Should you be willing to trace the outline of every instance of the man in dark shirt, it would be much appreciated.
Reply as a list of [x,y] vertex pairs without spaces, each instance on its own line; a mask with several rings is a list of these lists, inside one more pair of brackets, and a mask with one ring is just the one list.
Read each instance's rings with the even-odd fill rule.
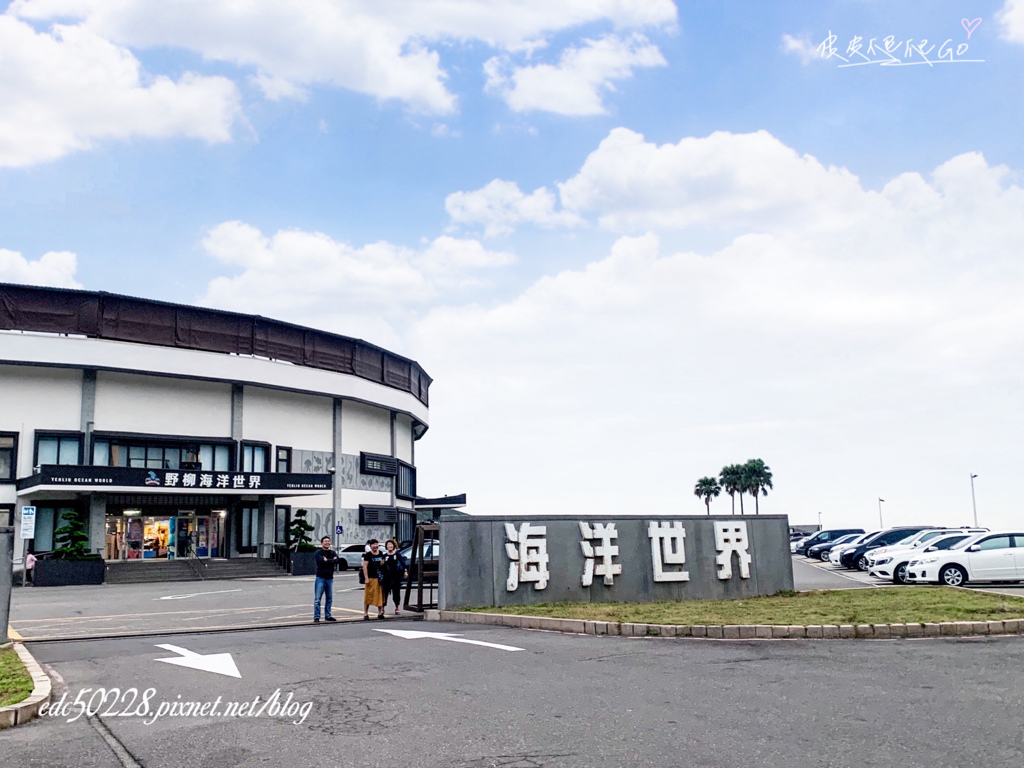
[[331,614],[333,599],[333,578],[335,567],[340,558],[330,547],[331,542],[330,537],[324,536],[321,540],[321,549],[317,551],[315,556],[316,570],[314,608],[314,623],[320,623],[320,608],[321,598],[325,596],[325,606],[324,613],[326,622],[335,622],[336,620]]

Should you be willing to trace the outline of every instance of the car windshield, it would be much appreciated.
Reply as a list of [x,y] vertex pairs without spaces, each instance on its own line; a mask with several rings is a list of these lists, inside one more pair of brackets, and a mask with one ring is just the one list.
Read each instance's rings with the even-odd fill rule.
[[878,535],[882,531],[875,531],[860,535],[859,537],[854,540],[850,542],[850,544],[857,545],[864,543]]
[[938,550],[947,550],[952,548],[958,544],[965,541],[968,537],[967,535],[958,535],[954,536],[950,536],[938,539],[931,542],[930,546]]
[[912,544],[915,539],[917,535],[913,534],[904,537],[893,542],[891,546],[895,546],[908,545]]

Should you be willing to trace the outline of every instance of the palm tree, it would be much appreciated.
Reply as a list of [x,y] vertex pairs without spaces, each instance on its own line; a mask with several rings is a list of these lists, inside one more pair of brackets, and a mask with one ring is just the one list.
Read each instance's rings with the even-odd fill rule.
[[758,495],[767,495],[768,490],[773,488],[771,469],[760,459],[752,459],[742,466],[742,480],[741,503],[742,509],[742,492],[749,492],[755,499],[755,514],[759,514]]
[[742,486],[742,466],[733,464],[722,468],[719,476],[719,480],[722,488],[730,495],[732,502],[732,514],[735,515],[735,495],[740,492],[741,510],[742,515],[742,494],[744,490]]
[[707,514],[710,514],[710,502],[711,498],[718,497],[721,491],[721,487],[717,479],[712,477],[703,477],[698,480],[693,491],[695,495],[704,499],[707,509]]

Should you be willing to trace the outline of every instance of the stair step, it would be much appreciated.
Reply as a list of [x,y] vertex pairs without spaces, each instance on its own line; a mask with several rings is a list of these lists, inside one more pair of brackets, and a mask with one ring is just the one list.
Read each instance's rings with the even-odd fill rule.
[[213,561],[178,560],[153,563],[107,563],[105,579],[107,583],[139,583],[214,580],[285,575],[283,571],[271,560],[261,559],[241,559],[237,560]]

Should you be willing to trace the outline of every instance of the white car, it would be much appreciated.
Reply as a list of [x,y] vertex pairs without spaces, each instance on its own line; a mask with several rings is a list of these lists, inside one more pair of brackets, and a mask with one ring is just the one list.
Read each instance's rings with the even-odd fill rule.
[[790,545],[791,553],[795,555],[798,545],[811,538],[814,534],[809,535],[798,539],[791,540]]
[[876,530],[864,534],[843,545],[834,547],[830,550],[828,559],[829,563],[835,566],[840,566],[840,560],[842,553],[850,549],[854,549],[862,542],[881,531]]
[[983,533],[989,530],[985,528],[968,528],[958,529],[936,528],[921,531],[905,538],[897,543],[875,549],[865,554],[868,565],[869,576],[872,568],[884,559],[889,558],[892,553],[896,551],[921,548],[942,537],[956,533]]
[[1024,579],[1024,531],[1015,530],[1007,532],[994,532],[978,534],[961,544],[959,548],[945,551],[923,552],[921,557],[910,562],[907,569],[908,583],[935,583],[951,586],[961,586],[968,582],[1016,582]]
[[968,530],[944,530],[937,535],[918,540],[911,545],[902,548],[896,546],[884,548],[886,551],[876,555],[870,562],[869,575],[899,584],[907,584],[907,567],[912,560],[919,559],[924,551],[943,551],[958,548],[976,535],[987,531],[976,529]]

